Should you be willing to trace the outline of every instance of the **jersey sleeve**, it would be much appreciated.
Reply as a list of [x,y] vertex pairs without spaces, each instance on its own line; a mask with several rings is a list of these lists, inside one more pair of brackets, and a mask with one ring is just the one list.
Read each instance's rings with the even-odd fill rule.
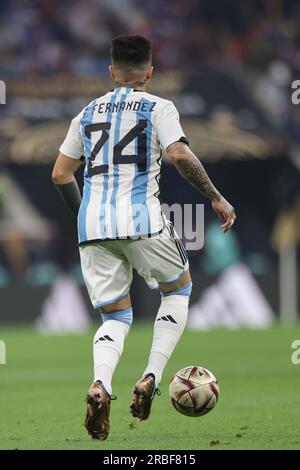
[[82,113],[78,114],[71,122],[69,129],[64,141],[59,149],[61,153],[71,158],[76,159],[80,159],[84,154],[84,149],[83,142],[80,130],[80,122]]
[[183,141],[189,143],[182,129],[179,118],[179,114],[175,106],[172,102],[167,102],[167,104],[163,106],[157,111],[156,122],[158,139],[162,148],[166,150],[168,146],[175,142],[179,141]]

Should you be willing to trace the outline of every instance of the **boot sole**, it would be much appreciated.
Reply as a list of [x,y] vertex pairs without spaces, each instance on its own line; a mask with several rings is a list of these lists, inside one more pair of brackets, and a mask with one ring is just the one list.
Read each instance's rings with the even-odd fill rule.
[[[109,434],[109,423],[101,423],[101,420],[97,421],[102,413],[105,405],[101,400],[100,393],[88,394],[86,400],[89,409],[91,406],[91,410],[88,409],[87,413],[87,417],[85,425],[86,429],[93,439],[101,440],[106,440]],[[89,411],[91,411],[92,417],[89,412]]]
[[[152,398],[148,396],[145,392],[143,388],[136,385],[133,390],[133,398],[131,406],[130,404],[130,409],[132,416],[137,418],[141,421],[147,420],[150,414]],[[148,414],[145,417],[145,408],[146,404],[148,407],[148,399],[150,401]],[[143,399],[143,403],[141,404],[137,404],[137,403],[141,398]]]

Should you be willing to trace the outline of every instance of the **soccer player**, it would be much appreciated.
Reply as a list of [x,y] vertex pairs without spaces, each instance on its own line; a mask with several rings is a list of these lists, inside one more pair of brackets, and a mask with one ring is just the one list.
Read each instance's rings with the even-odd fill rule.
[[[111,77],[115,84],[114,89],[91,102],[73,119],[53,169],[52,179],[63,199],[78,218],[79,249],[83,276],[94,308],[101,310],[102,324],[95,335],[93,344],[94,366],[94,379],[87,395],[87,412],[85,424],[88,432],[94,438],[102,440],[107,438],[109,431],[109,415],[112,396],[111,382],[115,369],[123,351],[124,341],[131,327],[133,315],[129,291],[134,267],[151,288],[159,288],[161,295],[161,303],[154,325],[153,340],[148,362],[140,380],[134,386],[130,408],[132,415],[140,420],[146,420],[149,416],[153,399],[157,391],[165,366],[181,336],[187,321],[189,299],[192,285],[186,253],[171,224],[162,213],[159,198],[159,180],[161,161],[161,149],[165,150],[170,160],[181,175],[212,201],[212,207],[223,222],[221,228],[225,233],[233,224],[236,217],[233,207],[225,200],[213,185],[199,160],[189,148],[188,141],[181,127],[177,110],[172,102],[145,92],[153,71],[151,63],[151,43],[141,36],[123,36],[112,40],[112,63],[109,67]],[[82,199],[74,174],[85,160],[84,186]]]

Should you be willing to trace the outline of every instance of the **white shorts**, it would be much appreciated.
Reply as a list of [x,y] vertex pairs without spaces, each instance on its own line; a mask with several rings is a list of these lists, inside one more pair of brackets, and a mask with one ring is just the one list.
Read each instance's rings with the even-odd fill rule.
[[92,304],[96,308],[115,302],[128,295],[132,279],[132,272],[133,268],[143,277],[151,289],[157,289],[160,283],[170,283],[177,280],[187,271],[189,266],[186,252],[172,225],[168,222],[161,234],[154,237],[135,240],[129,239],[111,240],[80,246],[80,252],[82,272]]

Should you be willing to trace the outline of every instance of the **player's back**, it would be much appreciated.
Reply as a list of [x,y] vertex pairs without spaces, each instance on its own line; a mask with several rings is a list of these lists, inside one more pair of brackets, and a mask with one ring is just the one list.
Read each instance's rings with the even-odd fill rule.
[[[145,92],[125,87],[120,87],[94,100],[73,120],[69,133],[71,133],[72,124],[82,141],[86,165],[84,176],[84,192],[78,220],[79,236],[80,243],[96,240],[148,236],[159,233],[163,226],[160,202],[158,197],[161,160],[161,147],[165,148],[170,144],[184,137],[179,121],[177,112],[172,102]],[[68,137],[61,148],[62,153],[71,154],[67,145]]]

